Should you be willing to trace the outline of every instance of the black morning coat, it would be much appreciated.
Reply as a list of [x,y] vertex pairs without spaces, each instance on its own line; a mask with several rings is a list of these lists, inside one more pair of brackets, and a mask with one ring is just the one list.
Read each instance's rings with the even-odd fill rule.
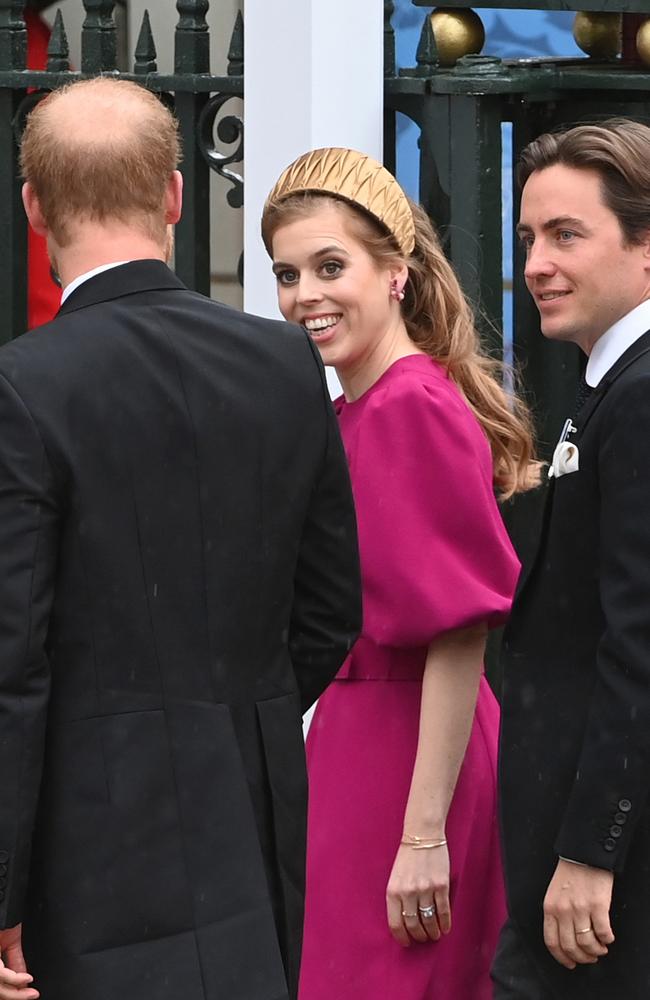
[[[501,812],[509,909],[545,981],[548,1000],[647,1000],[650,995],[650,626],[650,331],[626,350],[587,401],[575,421],[579,431],[570,438],[579,448],[579,469],[551,481],[538,553],[520,588],[503,642],[504,690],[500,755]],[[615,872],[611,919],[616,941],[597,965],[568,970],[559,965],[544,947],[542,903],[559,855]]]
[[283,1000],[296,994],[303,905],[306,785],[301,716],[337,672],[361,625],[355,521],[346,465],[320,362],[308,337],[300,328],[244,315],[191,292],[159,261],[137,261],[95,276],[72,293],[53,322],[3,347],[0,360],[0,927],[22,923],[27,963],[45,1000]]

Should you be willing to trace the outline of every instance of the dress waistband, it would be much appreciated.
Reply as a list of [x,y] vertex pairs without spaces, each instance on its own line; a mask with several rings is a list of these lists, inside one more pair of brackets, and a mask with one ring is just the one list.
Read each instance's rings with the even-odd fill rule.
[[358,640],[337,675],[337,680],[406,680],[421,681],[423,674],[427,651],[426,647],[401,648],[381,646],[362,636]]

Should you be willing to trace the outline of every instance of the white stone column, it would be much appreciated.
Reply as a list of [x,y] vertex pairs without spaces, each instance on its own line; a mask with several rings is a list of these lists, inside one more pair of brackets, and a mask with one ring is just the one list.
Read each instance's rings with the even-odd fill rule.
[[[245,101],[244,308],[251,312],[278,318],[276,290],[268,258],[260,237],[260,220],[264,200],[281,171],[300,154],[312,148],[331,145],[346,146],[364,151],[381,161],[383,153],[383,0],[258,0],[245,0]],[[341,392],[335,374],[328,368],[328,382],[333,396]],[[310,712],[305,719],[305,731],[312,717]]]
[[[245,168],[244,245],[245,263],[244,306],[249,312],[278,317],[275,284],[259,233],[262,205],[276,178],[291,161],[306,150],[329,145],[350,146],[382,159],[383,89],[383,0],[259,0],[245,0]],[[338,388],[334,378],[332,388]]]

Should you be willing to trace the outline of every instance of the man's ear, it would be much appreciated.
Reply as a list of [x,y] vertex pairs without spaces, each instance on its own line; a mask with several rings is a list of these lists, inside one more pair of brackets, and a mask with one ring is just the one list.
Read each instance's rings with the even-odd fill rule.
[[175,170],[170,177],[165,194],[165,223],[169,225],[175,225],[181,218],[182,208],[183,179],[180,171]]
[[650,262],[650,232],[646,233],[643,240],[644,256],[646,260]]
[[36,234],[47,238],[49,230],[42,213],[39,199],[30,183],[26,182],[23,186],[22,191],[22,197],[23,203],[29,224]]

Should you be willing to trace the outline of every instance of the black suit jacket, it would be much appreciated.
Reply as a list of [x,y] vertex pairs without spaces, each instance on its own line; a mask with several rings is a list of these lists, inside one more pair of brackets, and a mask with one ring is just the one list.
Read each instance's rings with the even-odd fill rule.
[[360,596],[354,515],[346,465],[319,360],[307,335],[298,328],[244,315],[188,291],[160,261],[138,261],[93,277],[72,294],[54,321],[0,350],[0,922],[5,928],[23,920],[27,961],[46,1000],[279,1000],[295,993],[301,937],[306,793],[301,713],[333,678],[360,626]]
[[[503,640],[504,678],[500,766],[505,864],[510,910],[547,983],[549,997],[594,1000],[645,1000],[650,994],[650,822],[650,452],[650,333],[646,333],[623,355],[588,400],[576,421],[580,469],[551,481],[538,555],[522,584]],[[599,964],[570,971],[557,964],[543,945],[542,902],[559,855],[615,872],[612,921],[617,940]]]

